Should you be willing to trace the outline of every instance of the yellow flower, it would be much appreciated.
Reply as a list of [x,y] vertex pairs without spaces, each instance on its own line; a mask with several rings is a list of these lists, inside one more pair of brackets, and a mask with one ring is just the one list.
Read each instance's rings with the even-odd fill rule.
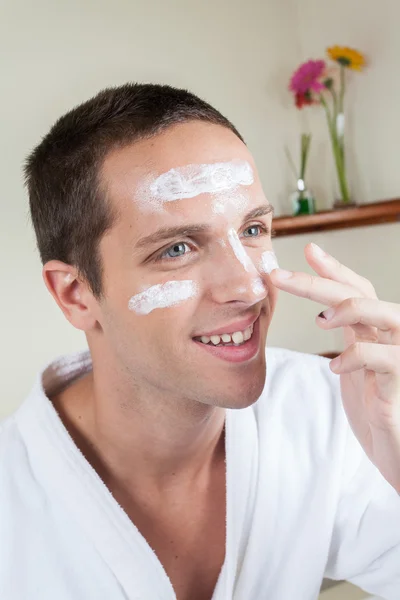
[[365,64],[366,63],[365,58],[361,53],[354,49],[348,47],[334,46],[327,49],[327,53],[330,58],[340,64],[351,69],[361,71]]

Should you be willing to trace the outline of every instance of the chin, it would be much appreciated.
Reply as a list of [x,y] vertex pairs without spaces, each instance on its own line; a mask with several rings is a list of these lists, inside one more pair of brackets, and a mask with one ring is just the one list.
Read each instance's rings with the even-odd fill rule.
[[226,393],[215,394],[213,398],[213,404],[222,408],[237,409],[242,409],[253,405],[259,398],[264,388],[266,372],[264,368],[262,373],[256,375],[249,383],[249,380],[241,383],[237,381],[235,386]]

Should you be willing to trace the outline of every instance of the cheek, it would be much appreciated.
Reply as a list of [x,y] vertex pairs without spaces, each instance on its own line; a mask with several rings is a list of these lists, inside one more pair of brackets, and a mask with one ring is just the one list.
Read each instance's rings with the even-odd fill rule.
[[198,281],[190,280],[173,280],[149,287],[145,291],[135,295],[130,300],[126,312],[130,312],[130,330],[136,338],[141,337],[146,345],[152,344],[159,348],[174,345],[179,345],[179,340],[185,340],[187,333],[193,324],[193,316],[196,312],[202,293],[202,286]]

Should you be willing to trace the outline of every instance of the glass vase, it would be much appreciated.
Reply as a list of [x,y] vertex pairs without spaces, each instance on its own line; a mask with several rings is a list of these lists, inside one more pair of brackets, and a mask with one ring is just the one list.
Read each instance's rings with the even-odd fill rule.
[[316,212],[315,203],[315,199],[311,191],[305,187],[304,181],[302,184],[298,184],[297,190],[292,193],[290,197],[293,217],[294,216],[313,214]]
[[343,113],[338,113],[336,120],[335,127],[332,127],[330,131],[331,135],[331,140],[336,170],[339,192],[339,198],[334,201],[334,209],[339,209],[356,206],[355,205],[350,196],[347,175],[345,152],[344,129],[345,118]]

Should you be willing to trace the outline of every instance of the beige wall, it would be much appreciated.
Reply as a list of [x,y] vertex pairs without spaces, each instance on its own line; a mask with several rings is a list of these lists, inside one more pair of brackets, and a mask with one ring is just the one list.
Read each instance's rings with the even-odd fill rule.
[[[312,269],[306,264],[303,252],[304,246],[311,241],[319,244],[343,263],[373,282],[379,297],[387,301],[400,303],[399,259],[400,253],[400,224],[390,224],[314,234],[307,234],[285,238],[279,238],[274,242],[281,266],[295,270],[302,270],[312,273]],[[268,340],[269,344],[314,353],[343,349],[341,331],[324,332],[315,325],[315,317],[324,307],[296,297],[280,292],[275,315],[272,323]]]
[[[395,75],[397,66],[395,23],[396,0],[381,2],[379,11],[373,0],[322,2],[303,0],[301,14],[296,15],[296,0],[213,0],[212,4],[187,0],[132,0],[96,1],[5,0],[1,6],[0,47],[2,83],[1,173],[0,266],[2,290],[0,297],[1,333],[0,357],[2,366],[0,415],[10,412],[28,392],[39,366],[56,355],[85,346],[84,336],[69,327],[43,287],[33,236],[28,222],[26,197],[22,186],[21,165],[24,157],[60,114],[104,87],[131,80],[164,82],[189,88],[214,104],[236,123],[256,157],[267,195],[279,213],[286,212],[286,200],[291,182],[283,150],[285,142],[292,147],[298,142],[301,121],[286,90],[288,76],[301,58],[321,54],[326,43],[351,42],[370,53],[375,64],[351,91],[360,108],[352,124],[358,164],[353,190],[364,201],[398,194],[400,173],[397,167],[397,106],[400,95]],[[399,279],[391,277],[383,265],[394,267],[399,250],[399,229],[393,225],[312,237],[378,283],[378,288],[387,299],[400,301]],[[338,336],[322,336],[313,323],[318,307],[282,295],[270,336],[270,343],[312,351],[338,346]],[[311,121],[318,140],[314,148],[315,189],[320,192],[330,180],[330,161],[323,121],[316,115]],[[290,268],[302,268],[301,250],[308,236],[275,241],[281,264]],[[346,27],[336,13],[342,5]],[[329,204],[330,196],[320,194],[324,204]],[[385,16],[385,3],[392,13]]]

